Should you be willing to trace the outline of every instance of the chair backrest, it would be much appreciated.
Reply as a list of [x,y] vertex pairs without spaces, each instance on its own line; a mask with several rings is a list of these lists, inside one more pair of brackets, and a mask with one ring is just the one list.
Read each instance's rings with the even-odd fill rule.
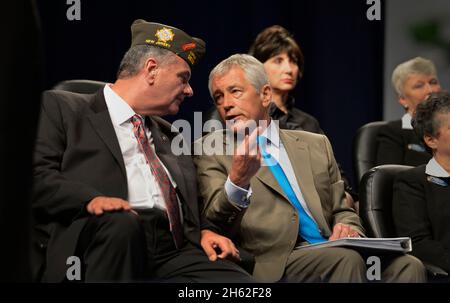
[[68,80],[62,81],[56,84],[53,88],[53,89],[58,90],[62,90],[77,93],[86,94],[90,94],[94,93],[104,86],[107,83],[105,82],[90,80],[77,79],[75,80]]
[[356,177],[356,182],[359,182],[364,174],[370,169],[376,165],[377,147],[377,137],[380,127],[388,123],[385,121],[376,121],[364,125],[360,128],[358,130],[354,140],[353,153],[354,168]]
[[411,166],[395,165],[380,165],[369,170],[363,177],[360,184],[359,193],[360,202],[359,203],[359,213],[367,232],[367,236],[372,237],[396,237],[395,229],[392,216],[393,185],[395,177],[399,172],[412,168]]

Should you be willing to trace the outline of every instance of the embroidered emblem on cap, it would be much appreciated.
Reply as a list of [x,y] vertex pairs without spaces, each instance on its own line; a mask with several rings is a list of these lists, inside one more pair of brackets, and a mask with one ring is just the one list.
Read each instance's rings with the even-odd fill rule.
[[155,35],[158,39],[158,43],[160,41],[164,43],[169,42],[167,41],[172,41],[175,35],[172,31],[171,29],[163,27],[163,28],[158,30]]
[[187,59],[192,63],[190,64],[194,65],[196,60],[196,55],[191,51],[190,51],[187,57]]
[[191,43],[187,43],[183,45],[182,46],[183,51],[185,51],[193,49],[196,47],[196,44],[192,42]]

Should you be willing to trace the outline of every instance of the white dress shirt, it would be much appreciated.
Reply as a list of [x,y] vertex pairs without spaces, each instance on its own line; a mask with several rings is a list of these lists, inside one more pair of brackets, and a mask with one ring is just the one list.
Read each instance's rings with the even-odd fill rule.
[[413,128],[411,121],[412,123],[412,117],[409,113],[405,113],[402,117],[401,119],[402,123],[402,129],[407,129],[412,130]]
[[449,178],[450,176],[450,174],[438,163],[434,157],[432,158],[431,158],[426,166],[425,174],[440,178]]
[[[279,127],[272,121],[260,136],[267,138],[267,153],[269,154],[277,160],[284,172],[297,198],[307,214],[315,221],[307,205],[296,178],[292,165],[285,148],[279,137]],[[225,190],[228,198],[231,203],[234,203],[241,207],[248,207],[250,202],[248,198],[251,193],[251,188],[246,190],[232,183],[228,176],[225,186]],[[264,161],[262,157],[260,161]],[[261,163],[261,165],[265,165],[265,163]]]
[[[115,132],[117,136],[125,165],[128,185],[128,201],[133,209],[146,209],[155,207],[166,211],[165,202],[160,187],[152,173],[143,152],[140,148],[137,140],[134,134],[131,118],[136,114],[132,108],[118,95],[111,89],[110,85],[104,86],[104,93],[105,99]],[[152,135],[149,129],[145,127],[145,131],[150,144],[154,148]],[[169,172],[162,162],[160,161],[171,181],[175,189],[176,185]]]

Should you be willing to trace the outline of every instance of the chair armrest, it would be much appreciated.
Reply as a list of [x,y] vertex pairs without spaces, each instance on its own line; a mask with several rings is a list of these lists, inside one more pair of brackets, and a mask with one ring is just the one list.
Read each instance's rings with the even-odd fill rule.
[[423,262],[424,265],[429,275],[434,278],[447,277],[448,275],[448,273],[444,270],[437,266],[433,265],[429,263]]
[[238,248],[241,260],[237,262],[236,263],[250,274],[254,274],[253,273],[255,262],[254,254],[253,256],[251,253],[240,247],[236,247]]

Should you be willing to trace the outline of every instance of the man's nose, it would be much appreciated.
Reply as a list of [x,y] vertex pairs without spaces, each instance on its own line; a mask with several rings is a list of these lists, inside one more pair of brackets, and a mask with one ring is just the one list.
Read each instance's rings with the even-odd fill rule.
[[189,83],[188,82],[184,90],[184,94],[188,96],[188,97],[192,97],[193,95],[193,90]]
[[231,97],[227,94],[226,93],[223,97],[223,106],[225,110],[226,111],[227,111],[232,108],[233,108],[235,104],[233,98]]

